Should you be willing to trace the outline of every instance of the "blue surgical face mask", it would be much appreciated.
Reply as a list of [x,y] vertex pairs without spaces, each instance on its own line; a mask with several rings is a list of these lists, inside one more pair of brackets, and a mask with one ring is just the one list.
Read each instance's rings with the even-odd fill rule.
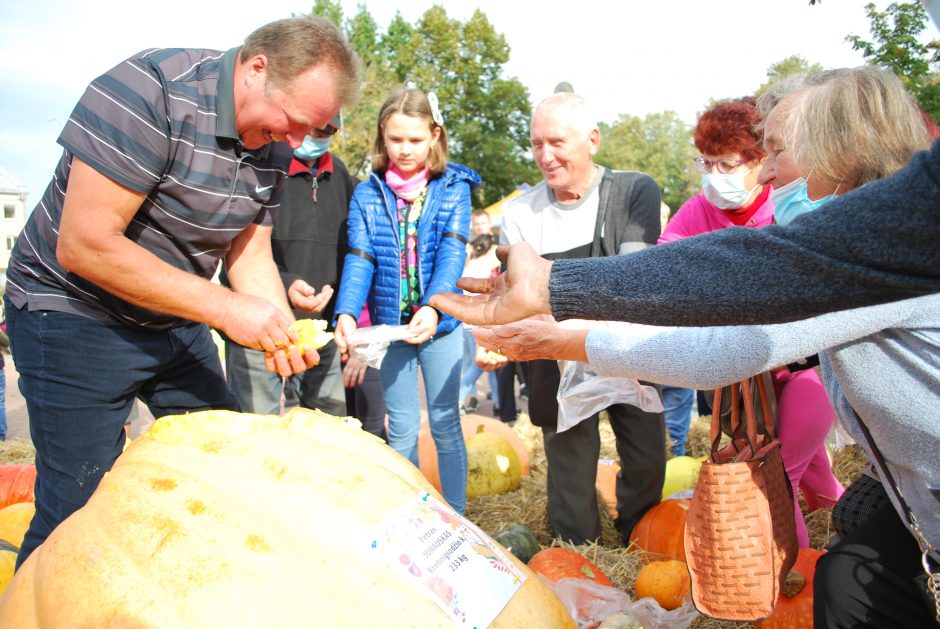
[[749,171],[743,171],[730,174],[715,173],[702,175],[702,186],[705,197],[711,203],[721,209],[737,209],[744,206],[757,186],[749,190],[745,186],[745,177]]
[[294,154],[298,159],[310,161],[317,159],[327,151],[332,140],[332,136],[324,138],[314,138],[309,135],[305,137],[301,146],[294,150]]
[[789,225],[796,217],[814,210],[825,204],[836,196],[835,191],[829,195],[814,201],[808,199],[808,186],[806,178],[800,177],[778,189],[773,190],[770,198],[774,205],[774,217],[776,222],[781,225]]

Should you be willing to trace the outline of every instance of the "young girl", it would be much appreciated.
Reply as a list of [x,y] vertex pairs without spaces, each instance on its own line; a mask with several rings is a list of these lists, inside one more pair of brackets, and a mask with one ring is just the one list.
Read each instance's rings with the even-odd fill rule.
[[368,299],[372,324],[408,324],[412,337],[390,344],[379,371],[389,418],[388,443],[417,466],[417,446],[420,418],[417,375],[421,365],[426,393],[430,430],[436,446],[443,494],[452,507],[462,514],[466,501],[467,461],[458,405],[463,339],[459,321],[428,306],[429,297],[441,292],[454,292],[463,270],[470,217],[470,191],[480,183],[479,174],[464,166],[447,163],[447,140],[435,99],[414,88],[394,92],[381,107],[372,159],[373,175],[355,189],[348,214],[348,239],[350,250],[346,257],[336,308],[337,318],[335,341],[340,351],[347,352],[347,338],[357,329],[356,319]]

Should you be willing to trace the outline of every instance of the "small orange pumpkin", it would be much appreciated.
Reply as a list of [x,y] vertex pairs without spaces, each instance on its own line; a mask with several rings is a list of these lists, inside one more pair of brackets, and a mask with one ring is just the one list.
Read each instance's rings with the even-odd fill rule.
[[672,610],[681,606],[685,597],[690,590],[690,577],[686,563],[678,560],[667,560],[665,561],[654,561],[644,566],[637,575],[635,586],[638,598],[651,597],[664,609]]
[[816,562],[826,551],[809,548],[800,548],[796,562],[787,577],[783,588],[778,598],[773,614],[765,620],[753,623],[761,629],[800,629],[813,626],[813,584]]
[[588,579],[602,585],[612,586],[610,579],[594,564],[584,556],[570,549],[553,547],[544,549],[535,554],[529,561],[528,566],[532,571],[545,577],[551,581],[556,582],[563,578],[575,578]]
[[686,562],[684,532],[690,501],[686,499],[670,499],[662,502],[645,513],[631,533],[629,542],[642,552],[642,560],[646,563],[656,560],[673,559]]

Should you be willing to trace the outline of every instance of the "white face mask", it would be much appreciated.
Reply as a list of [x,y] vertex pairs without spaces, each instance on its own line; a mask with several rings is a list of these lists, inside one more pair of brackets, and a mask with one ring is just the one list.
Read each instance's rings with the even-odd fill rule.
[[743,207],[747,202],[757,185],[749,190],[745,186],[745,177],[751,170],[726,174],[715,173],[702,175],[702,188],[707,200],[720,209],[737,209]]

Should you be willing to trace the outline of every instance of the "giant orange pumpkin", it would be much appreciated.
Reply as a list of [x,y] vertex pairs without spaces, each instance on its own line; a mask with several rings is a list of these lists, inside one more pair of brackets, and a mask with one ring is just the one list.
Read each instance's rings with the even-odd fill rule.
[[631,532],[630,541],[637,549],[642,551],[642,560],[647,563],[654,560],[675,559],[686,562],[684,532],[690,501],[685,499],[680,500],[668,499],[647,511]]
[[551,581],[557,581],[563,578],[573,578],[588,579],[602,585],[613,586],[612,582],[598,567],[585,557],[573,550],[565,548],[553,547],[543,549],[534,555],[528,563],[529,568],[538,574],[542,575]]
[[9,505],[0,510],[0,540],[4,541],[18,548],[22,545],[23,540],[35,513],[35,503],[31,502],[24,502]]
[[769,618],[753,624],[762,629],[804,629],[813,627],[813,583],[816,563],[825,551],[808,548],[800,548],[797,559],[787,578],[775,606],[774,612]]
[[7,465],[0,465],[0,508],[16,503],[35,501],[33,492],[36,475],[35,465],[29,464]]
[[[120,456],[85,506],[63,522],[25,562],[0,599],[2,624],[16,628],[133,626],[138,627],[453,627],[454,619],[438,605],[441,599],[468,601],[477,593],[439,578],[450,567],[447,562],[417,569],[423,552],[451,550],[448,560],[459,567],[474,564],[501,584],[497,592],[510,593],[496,611],[491,627],[575,627],[560,601],[531,571],[482,533],[453,552],[453,543],[470,525],[453,512],[413,466],[374,436],[321,413],[300,409],[282,417],[214,411],[161,418]],[[518,572],[517,590],[505,586]]]
[[[530,472],[530,459],[528,451],[521,437],[507,424],[497,419],[474,414],[468,414],[460,418],[465,442],[469,441],[477,432],[482,425],[484,432],[492,432],[504,438],[518,455],[521,476],[528,476]],[[426,479],[439,491],[441,490],[436,447],[432,438],[428,422],[424,419],[420,425],[418,446],[419,460],[419,466]]]

